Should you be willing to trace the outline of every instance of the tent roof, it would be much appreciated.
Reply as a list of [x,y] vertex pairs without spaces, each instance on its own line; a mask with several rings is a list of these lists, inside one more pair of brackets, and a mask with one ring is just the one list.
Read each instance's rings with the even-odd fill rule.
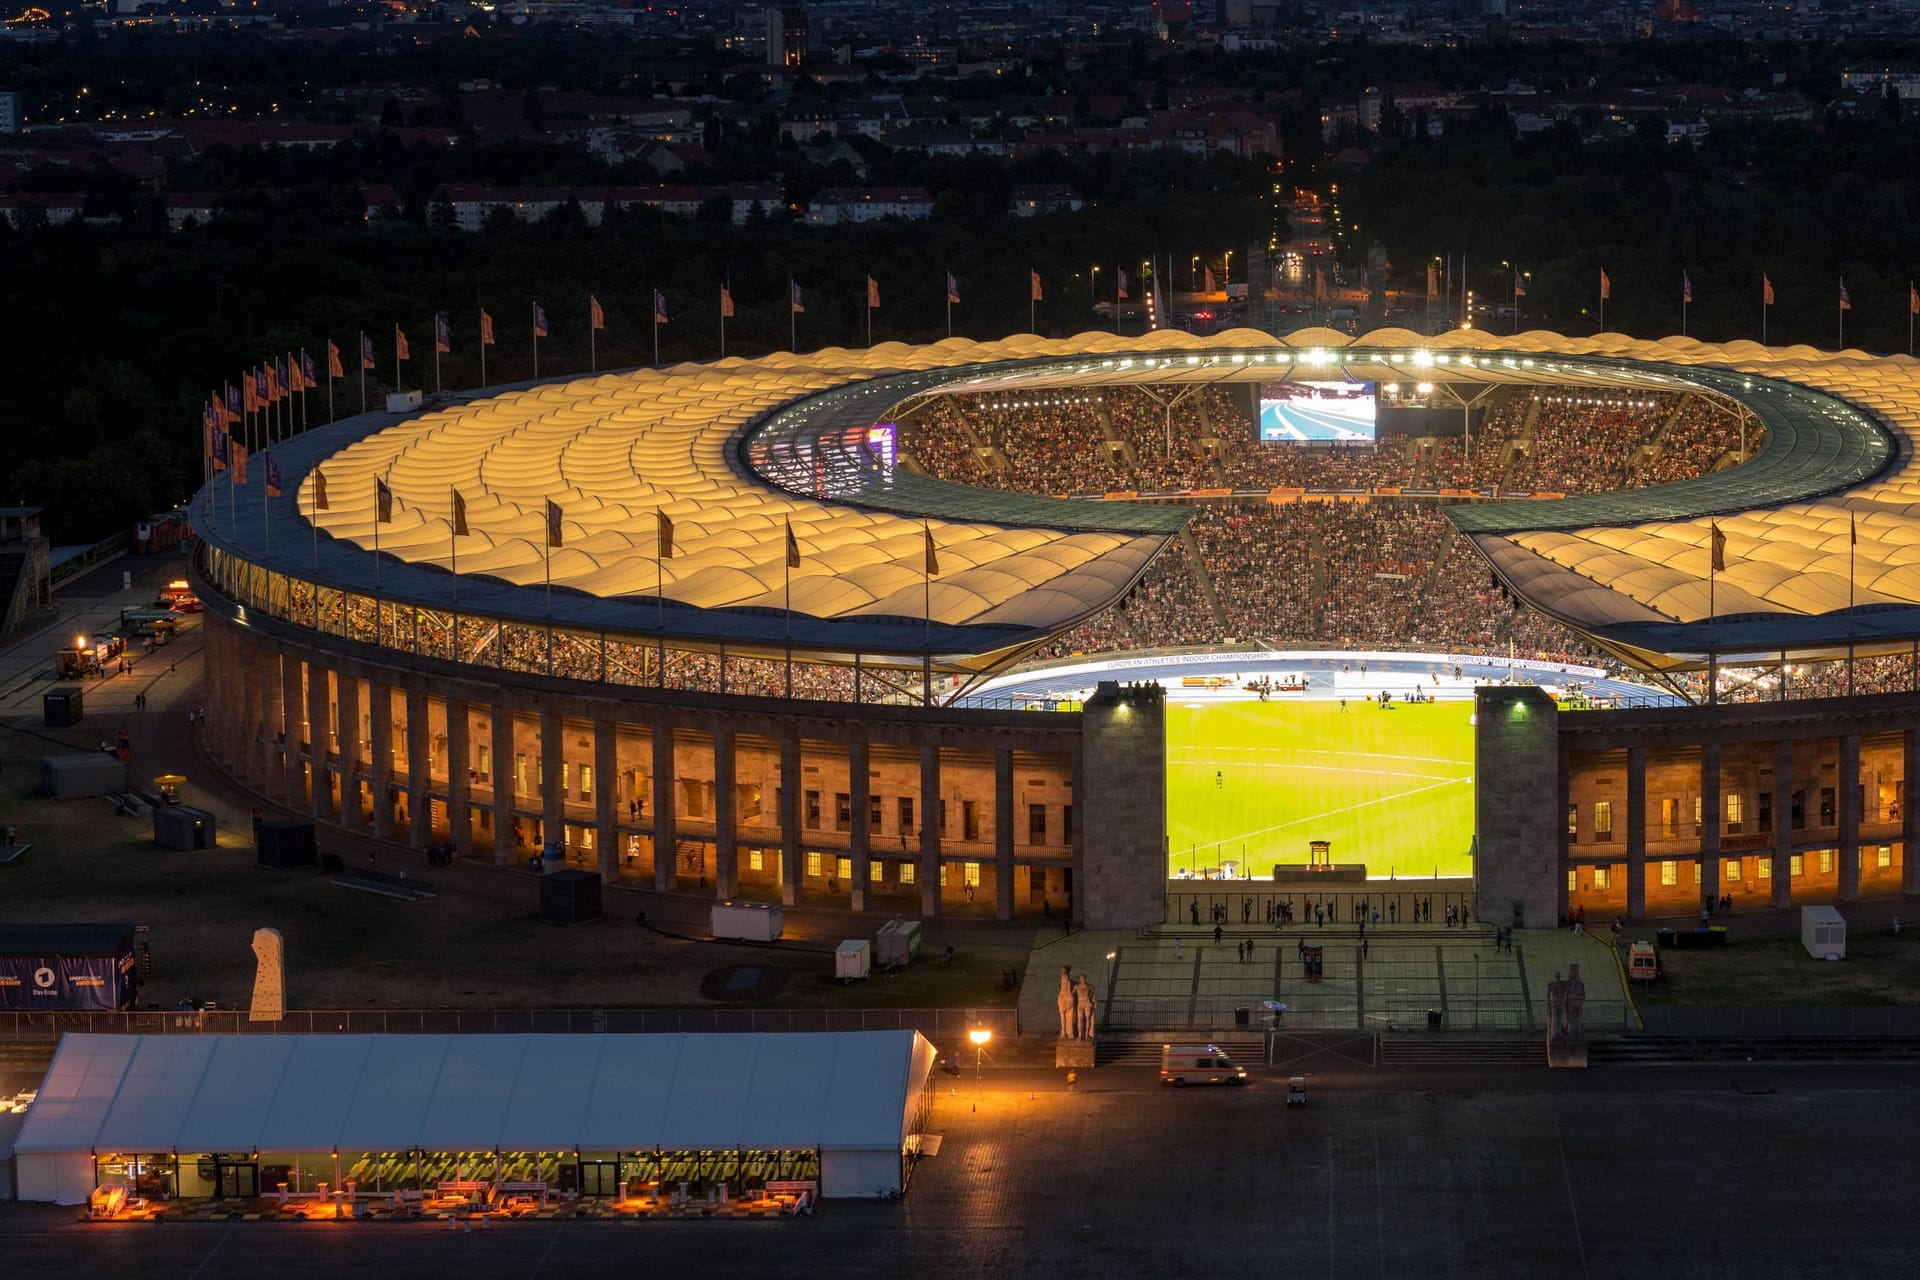
[[843,1033],[602,1035],[160,1036],[72,1034],[65,1036],[16,1145],[19,1152],[106,1151],[486,1150],[701,1148],[749,1147],[898,1150],[911,1089],[917,1032],[903,1030]]

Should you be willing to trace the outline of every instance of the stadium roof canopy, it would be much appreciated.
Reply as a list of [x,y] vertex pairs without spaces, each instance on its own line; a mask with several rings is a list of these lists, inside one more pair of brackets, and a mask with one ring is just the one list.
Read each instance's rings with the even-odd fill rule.
[[[1176,332],[885,345],[598,375],[456,397],[412,417],[366,414],[272,447],[290,499],[275,503],[217,479],[195,525],[212,542],[278,572],[420,605],[719,644],[836,654],[929,653],[946,669],[993,668],[1117,601],[1191,514],[1182,507],[1056,499],[968,488],[898,469],[871,431],[929,395],[1057,386],[1190,385],[1319,376],[1376,379],[1401,369],[1459,392],[1469,384],[1585,386],[1711,392],[1766,424],[1767,442],[1746,465],[1689,482],[1616,494],[1448,509],[1487,560],[1525,599],[1644,667],[1692,665],[1714,651],[1762,655],[1920,636],[1920,475],[1912,474],[1910,432],[1920,417],[1920,364],[1904,358],[1600,335],[1373,332],[1356,340],[1326,329],[1275,337],[1238,329],[1206,338]],[[1707,546],[1713,519],[1728,535],[1728,565],[1708,589]],[[673,520],[672,556],[656,556],[656,512]],[[375,480],[391,487],[393,521],[376,521]],[[561,546],[548,547],[546,502],[561,508]],[[468,536],[451,536],[454,493],[465,501]],[[315,470],[325,471],[329,505],[315,511]],[[924,573],[929,536],[939,565],[930,582]],[[788,567],[789,526],[800,562]]]

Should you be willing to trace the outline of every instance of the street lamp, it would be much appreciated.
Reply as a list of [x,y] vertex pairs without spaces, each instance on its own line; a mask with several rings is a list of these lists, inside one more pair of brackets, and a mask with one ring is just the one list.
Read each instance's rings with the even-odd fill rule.
[[1223,278],[1222,283],[1223,287],[1231,280],[1231,265],[1232,251],[1227,251],[1224,256],[1223,269]]
[[1089,282],[1090,290],[1090,303],[1094,302],[1097,297],[1097,278],[1100,267],[1096,264],[1090,268]]
[[1200,259],[1199,255],[1193,255],[1190,271],[1190,288],[1197,290],[1198,282],[1198,272]]
[[976,1095],[982,1091],[981,1067],[983,1054],[985,1045],[991,1041],[992,1033],[990,1029],[983,1027],[976,1027],[969,1032],[969,1039],[976,1048]]

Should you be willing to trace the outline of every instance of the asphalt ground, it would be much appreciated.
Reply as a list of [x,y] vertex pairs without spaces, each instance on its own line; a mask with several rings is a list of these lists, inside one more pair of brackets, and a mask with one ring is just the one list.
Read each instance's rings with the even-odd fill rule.
[[1247,1088],[1167,1090],[1148,1068],[1089,1071],[1071,1094],[1057,1072],[1015,1070],[943,1077],[930,1131],[943,1135],[940,1154],[919,1164],[905,1203],[827,1202],[813,1218],[772,1222],[635,1223],[519,1222],[469,1234],[435,1226],[383,1223],[81,1224],[72,1208],[0,1206],[0,1254],[10,1275],[168,1277],[414,1275],[436,1270],[468,1280],[597,1274],[643,1265],[650,1275],[821,1277],[1147,1277],[1231,1272],[1262,1276],[1663,1277],[1910,1276],[1920,1272],[1920,1239],[1911,1223],[1915,1160],[1904,1138],[1920,1118],[1920,1077],[1909,1067],[1786,1068],[1750,1067],[1561,1072],[1357,1072],[1312,1076],[1305,1110],[1284,1108],[1281,1076],[1262,1074]]

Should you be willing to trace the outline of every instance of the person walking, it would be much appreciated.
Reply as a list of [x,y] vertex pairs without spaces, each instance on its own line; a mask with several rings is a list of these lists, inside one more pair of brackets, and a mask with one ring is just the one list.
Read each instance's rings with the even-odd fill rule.
[[1214,928],[1213,934],[1217,946],[1223,942],[1223,930],[1221,926],[1216,924]]

